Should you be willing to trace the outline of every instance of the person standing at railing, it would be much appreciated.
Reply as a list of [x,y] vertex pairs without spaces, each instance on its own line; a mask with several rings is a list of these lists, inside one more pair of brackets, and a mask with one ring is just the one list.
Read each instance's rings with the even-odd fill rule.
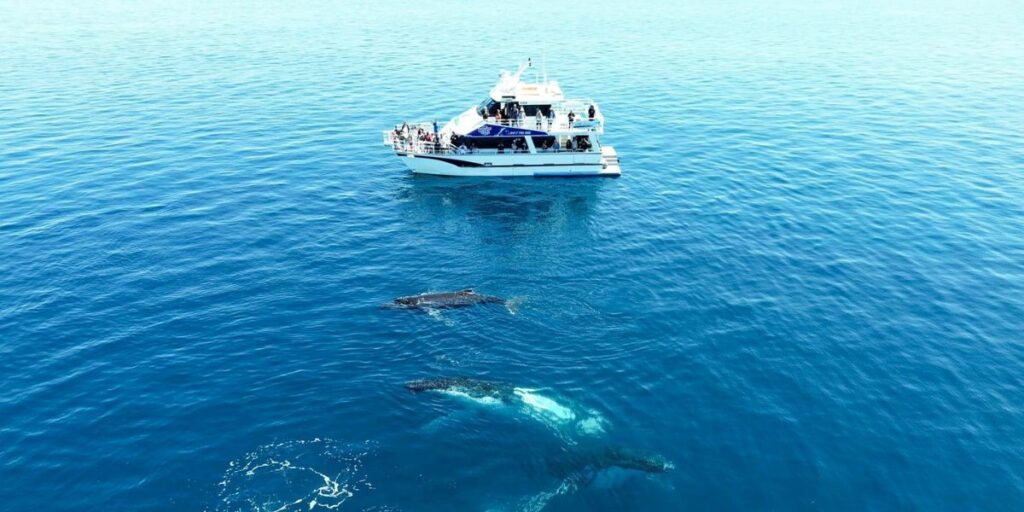
[[568,112],[568,128],[571,129],[575,118],[575,115],[573,111]]
[[526,119],[526,115],[524,106],[521,103],[518,107],[518,113],[519,125],[517,126],[521,127],[524,124]]
[[535,126],[537,130],[541,130],[542,128],[542,112],[539,106],[536,110],[535,115]]
[[590,104],[588,112],[588,116],[590,121],[593,121],[596,114],[596,110],[594,104]]
[[549,108],[547,129],[549,132],[554,124],[556,116],[554,107],[553,106]]

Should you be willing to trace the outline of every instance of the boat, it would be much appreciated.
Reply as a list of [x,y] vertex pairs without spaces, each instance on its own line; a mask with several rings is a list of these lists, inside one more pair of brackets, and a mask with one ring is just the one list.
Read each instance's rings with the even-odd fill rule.
[[533,64],[528,60],[514,73],[502,71],[498,82],[485,100],[439,126],[436,121],[403,123],[383,132],[383,141],[413,173],[450,176],[617,176],[621,174],[618,156],[614,148],[601,143],[605,120],[597,103],[589,99],[566,99],[558,82],[548,80],[546,72],[534,82],[525,81],[523,75]]

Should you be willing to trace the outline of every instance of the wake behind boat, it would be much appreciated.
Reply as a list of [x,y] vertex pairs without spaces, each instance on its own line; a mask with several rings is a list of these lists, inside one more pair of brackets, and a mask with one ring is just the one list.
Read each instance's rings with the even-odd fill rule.
[[512,74],[502,71],[500,80],[483,102],[452,119],[439,128],[436,122],[404,123],[382,133],[384,143],[392,148],[404,164],[415,173],[455,176],[617,176],[621,173],[618,157],[613,147],[602,145],[600,139],[604,131],[604,116],[593,100],[565,99],[558,82],[547,80],[546,72],[539,82],[529,83],[522,81],[522,75],[531,65],[529,61]]

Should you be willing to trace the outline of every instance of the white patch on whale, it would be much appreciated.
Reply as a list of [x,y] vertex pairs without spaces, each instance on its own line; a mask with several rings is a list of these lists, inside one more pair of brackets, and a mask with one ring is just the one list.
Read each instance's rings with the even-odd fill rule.
[[[513,388],[513,392],[520,400],[525,407],[526,414],[548,425],[562,434],[566,425],[573,424],[577,433],[590,436],[600,435],[605,432],[607,422],[598,412],[591,410],[587,411],[590,415],[581,415],[572,408],[562,404],[549,397],[538,394],[535,390],[524,388]],[[571,439],[565,438],[566,441],[574,444]]]
[[547,419],[559,423],[564,423],[574,420],[576,416],[574,412],[569,408],[562,405],[550,398],[535,393],[535,389],[518,388],[513,388],[513,393],[532,411],[541,418]]
[[500,399],[490,396],[475,396],[461,389],[455,388],[450,388],[448,389],[440,390],[441,393],[461,399],[471,401],[482,405],[493,406],[500,405],[503,403]]
[[581,433],[587,435],[598,435],[605,432],[605,426],[606,420],[595,412],[594,415],[583,419],[576,425]]

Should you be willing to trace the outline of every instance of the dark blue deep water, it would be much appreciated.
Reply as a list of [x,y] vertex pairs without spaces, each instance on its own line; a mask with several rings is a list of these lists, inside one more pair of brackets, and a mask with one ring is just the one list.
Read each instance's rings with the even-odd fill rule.
[[[7,2],[0,2],[0,510],[370,510],[374,511],[1023,510],[1024,503],[1024,10],[1018,2],[811,2],[758,3],[480,2]],[[380,131],[402,120],[446,119],[485,97],[501,69],[545,53],[549,73],[571,96],[594,97],[609,119],[607,136],[624,161],[621,179],[454,179],[414,177],[380,143]],[[406,380],[440,375],[476,376],[528,390],[535,408],[404,390]],[[488,306],[433,314],[379,308],[396,296],[468,287],[511,298],[518,307]],[[662,475],[601,466],[613,453],[672,462]]]

